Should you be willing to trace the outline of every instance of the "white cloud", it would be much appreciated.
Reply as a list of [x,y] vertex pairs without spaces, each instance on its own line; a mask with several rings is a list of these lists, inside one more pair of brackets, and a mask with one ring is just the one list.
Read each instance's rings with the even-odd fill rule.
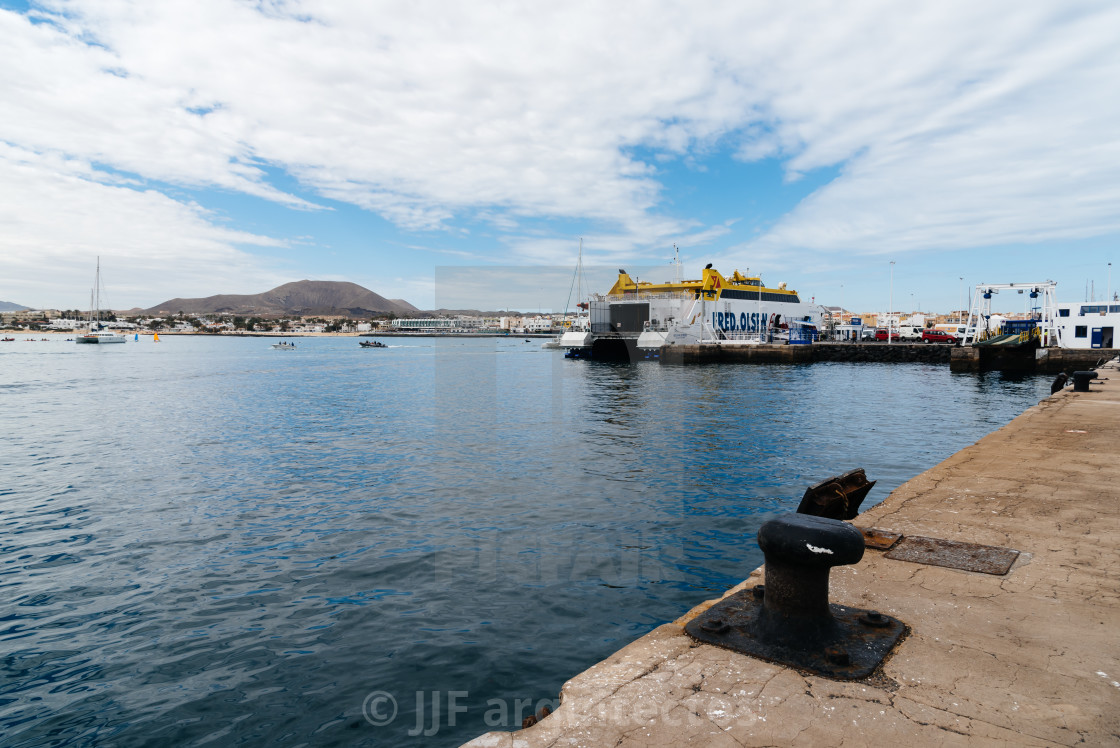
[[[125,203],[159,197],[125,181],[111,191],[101,170],[165,184],[239,191],[296,208],[312,208],[316,196],[360,205],[409,230],[439,227],[462,217],[480,219],[495,229],[504,259],[548,263],[570,256],[574,243],[525,229],[536,218],[574,220],[597,227],[587,246],[592,260],[612,264],[636,253],[660,260],[673,241],[702,247],[731,232],[721,218],[710,227],[666,208],[670,188],[658,170],[665,157],[692,159],[728,146],[743,159],[782,158],[791,180],[820,167],[839,167],[841,173],[745,248],[750,257],[801,249],[874,253],[1098,235],[1118,230],[1120,97],[1112,95],[1119,75],[1120,5],[1086,2],[896,2],[541,4],[325,1],[301,2],[45,0],[37,19],[0,10],[0,140],[54,160],[87,165],[83,191]],[[233,245],[213,217],[180,205],[202,240]],[[270,179],[272,167],[296,178],[311,197],[305,200]]]
[[1120,36],[1120,7],[1077,4],[1016,6],[1015,12],[983,3],[964,8],[941,4],[921,6],[922,17],[884,24],[897,37],[892,45],[883,33],[871,39],[852,31],[849,43],[878,50],[876,65],[850,65],[848,73],[864,83],[813,75],[796,76],[807,87],[774,97],[776,140],[802,143],[788,164],[793,173],[843,163],[843,175],[805,200],[752,248],[765,247],[851,250],[877,253],[984,246],[1100,235],[1120,230],[1120,138],[1114,124],[1120,116],[1120,98],[1109,95],[1120,72],[1116,41]]
[[100,256],[109,294],[109,304],[118,307],[158,303],[176,296],[220,293],[258,293],[286,281],[237,246],[275,247],[281,244],[274,239],[220,227],[199,207],[175,201],[158,192],[92,181],[90,165],[51,155],[42,155],[0,144],[0,224],[3,228],[0,256],[0,286],[21,303],[54,308],[87,308],[88,296],[74,294],[73,290],[92,287],[94,262]]

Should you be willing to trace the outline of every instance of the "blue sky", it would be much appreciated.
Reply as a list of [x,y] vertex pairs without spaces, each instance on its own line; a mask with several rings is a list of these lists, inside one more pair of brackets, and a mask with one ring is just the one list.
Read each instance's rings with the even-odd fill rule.
[[0,300],[45,307],[84,306],[98,255],[113,307],[149,306],[172,297],[259,292],[295,279],[348,280],[419,306],[563,310],[581,237],[592,289],[604,291],[617,267],[663,281],[676,243],[688,278],[710,261],[727,274],[737,267],[798,289],[804,297],[861,311],[885,310],[892,302],[895,309],[956,310],[963,285],[1056,279],[1062,301],[1105,296],[1120,234],[1120,5],[1104,2],[889,2],[542,4],[266,0],[0,2]]

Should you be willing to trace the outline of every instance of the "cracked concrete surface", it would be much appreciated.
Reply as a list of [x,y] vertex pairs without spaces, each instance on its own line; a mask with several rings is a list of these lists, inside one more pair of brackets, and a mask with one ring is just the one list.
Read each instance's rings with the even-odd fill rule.
[[[676,621],[661,626],[564,684],[559,710],[525,731],[488,733],[466,744],[472,748],[540,748],[590,746],[670,746],[881,745],[904,740],[916,745],[1120,745],[1120,367],[1114,362],[1098,370],[1108,380],[1093,384],[1089,393],[1062,392],[904,485],[854,521],[857,526],[1012,548],[1023,552],[1006,577],[891,560],[869,549],[860,564],[832,570],[830,601],[879,610],[905,621],[912,630],[877,674],[864,681],[837,682],[692,641],[682,626],[717,601],[707,601]],[[761,568],[726,594],[763,582]]]

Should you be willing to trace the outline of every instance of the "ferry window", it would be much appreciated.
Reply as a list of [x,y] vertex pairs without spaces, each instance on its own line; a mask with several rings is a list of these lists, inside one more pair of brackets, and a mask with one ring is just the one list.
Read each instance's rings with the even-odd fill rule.
[[1066,309],[1062,308],[1064,309],[1059,309],[1059,316],[1062,317],[1068,317],[1070,313],[1070,309]]
[[1083,338],[1087,337],[1087,326],[1075,326],[1075,338]]
[[1110,305],[1108,309],[1109,313],[1116,313],[1120,312],[1120,305]]

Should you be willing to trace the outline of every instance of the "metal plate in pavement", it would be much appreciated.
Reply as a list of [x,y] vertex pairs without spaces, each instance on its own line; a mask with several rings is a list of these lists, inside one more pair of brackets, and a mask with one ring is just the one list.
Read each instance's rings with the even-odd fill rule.
[[1008,548],[918,536],[906,536],[891,550],[885,554],[885,558],[995,575],[1006,575],[1020,554],[1018,550]]

